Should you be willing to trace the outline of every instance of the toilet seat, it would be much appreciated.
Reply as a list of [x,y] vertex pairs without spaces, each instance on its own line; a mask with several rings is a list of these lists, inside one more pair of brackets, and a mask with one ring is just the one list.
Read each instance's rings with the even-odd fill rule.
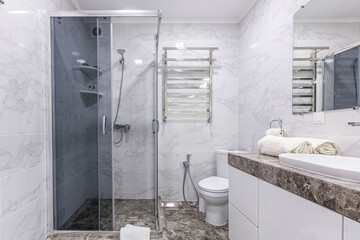
[[229,196],[228,192],[211,192],[200,189],[199,188],[199,192],[203,199],[206,197],[214,198],[215,199],[224,198],[228,199],[228,194]]
[[201,180],[199,183],[199,188],[204,191],[206,192],[213,193],[227,193],[229,189],[229,183],[228,179],[220,177],[214,176]]

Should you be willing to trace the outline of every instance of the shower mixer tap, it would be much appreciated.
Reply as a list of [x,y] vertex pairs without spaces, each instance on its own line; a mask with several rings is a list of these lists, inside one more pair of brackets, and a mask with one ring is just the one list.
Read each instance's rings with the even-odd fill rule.
[[348,126],[349,125],[353,127],[355,127],[360,126],[360,122],[348,122]]
[[126,133],[130,131],[130,126],[131,128],[130,124],[115,124],[114,127],[114,129],[124,129],[125,134]]

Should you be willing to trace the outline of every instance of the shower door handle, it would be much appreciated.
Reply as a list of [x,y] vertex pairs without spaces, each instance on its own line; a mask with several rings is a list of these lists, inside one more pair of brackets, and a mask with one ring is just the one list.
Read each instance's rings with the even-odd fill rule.
[[157,132],[159,132],[159,121],[157,119],[153,119],[152,126],[152,130],[154,134]]
[[106,135],[107,134],[106,125],[106,116],[103,116],[102,119],[102,131],[103,135]]

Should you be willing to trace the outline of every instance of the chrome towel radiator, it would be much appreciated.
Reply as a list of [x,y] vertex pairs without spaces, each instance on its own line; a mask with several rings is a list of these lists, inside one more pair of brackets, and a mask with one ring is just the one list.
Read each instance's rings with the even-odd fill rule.
[[219,48],[213,47],[185,47],[181,48],[175,47],[163,47],[164,52],[162,57],[163,69],[163,118],[165,123],[170,115],[171,116],[182,117],[202,117],[206,116],[208,122],[210,123],[212,116],[212,86],[214,62],[217,60],[213,56],[213,52]]

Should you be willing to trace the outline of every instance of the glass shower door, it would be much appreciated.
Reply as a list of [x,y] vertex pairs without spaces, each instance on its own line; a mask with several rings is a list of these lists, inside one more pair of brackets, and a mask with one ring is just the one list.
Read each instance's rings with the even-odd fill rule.
[[137,17],[125,18],[115,16],[112,20],[113,36],[113,62],[113,113],[119,128],[115,127],[113,134],[114,142],[113,146],[114,162],[114,198],[115,206],[114,210],[115,220],[114,230],[119,230],[129,224],[149,228],[153,231],[157,229],[156,209],[157,189],[156,177],[157,171],[157,141],[156,123],[156,108],[157,93],[155,73],[157,69],[155,65],[154,35],[157,29],[157,19],[153,19]]
[[98,65],[100,70],[98,73],[98,117],[99,121],[98,124],[99,128],[98,133],[98,151],[99,155],[98,158],[99,168],[98,166],[99,174],[99,192],[100,230],[107,231],[113,230],[113,196],[112,191],[113,187],[112,182],[112,113],[111,68],[111,19],[107,17],[98,18],[98,47],[97,45],[98,53]]
[[64,17],[60,18],[52,18],[52,49],[53,121],[53,156],[54,178],[54,230],[112,230],[113,225],[112,182],[111,141],[111,100],[110,32],[110,22],[107,18],[85,17]]

